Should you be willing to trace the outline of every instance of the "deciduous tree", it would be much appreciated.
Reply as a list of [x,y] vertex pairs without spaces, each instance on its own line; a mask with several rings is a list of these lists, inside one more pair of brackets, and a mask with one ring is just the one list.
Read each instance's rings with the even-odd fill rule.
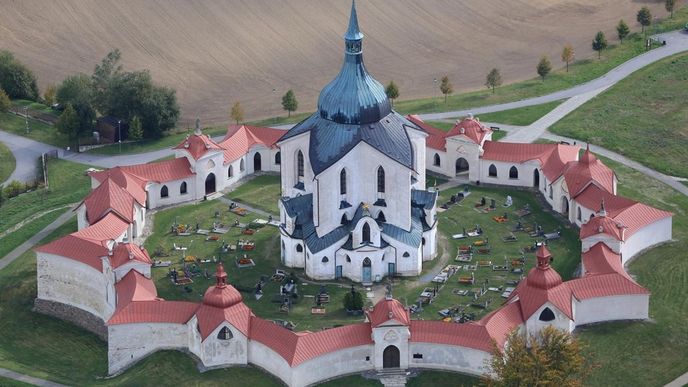
[[387,86],[385,90],[387,97],[391,100],[393,105],[395,99],[399,97],[399,89],[395,82],[392,79]]
[[51,85],[47,86],[44,92],[43,96],[44,104],[48,106],[52,106],[56,101],[56,93],[57,89],[56,86],[51,84]]
[[566,72],[568,72],[569,68],[569,64],[574,60],[575,56],[574,48],[573,48],[571,44],[566,44],[563,49],[562,52],[561,57],[562,61],[566,63]]
[[641,32],[644,33],[644,30],[646,26],[651,26],[652,16],[650,9],[646,6],[644,6],[638,11],[637,16],[637,21],[641,24],[642,28]]
[[141,121],[138,116],[135,116],[129,121],[128,139],[136,141],[143,139],[144,133],[142,127]]
[[0,86],[8,95],[12,99],[22,99],[37,100],[39,93],[35,76],[25,65],[15,58],[11,52],[4,50],[0,50]]
[[621,19],[618,24],[616,28],[619,39],[621,43],[623,43],[623,39],[627,37],[629,35],[630,31],[629,27],[623,19]]
[[541,77],[543,82],[545,81],[545,77],[551,72],[552,68],[552,66],[548,56],[544,55],[546,56],[542,56],[536,68],[537,70],[538,75]]
[[76,111],[72,105],[68,103],[56,122],[55,126],[60,133],[65,134],[68,138],[70,144],[73,144],[73,141],[79,137],[80,133],[80,123],[79,117]]
[[673,13],[675,8],[676,2],[676,0],[665,0],[665,10],[666,8],[667,12],[670,12],[670,17],[673,18]]
[[116,76],[121,73],[122,67],[119,63],[121,56],[119,49],[114,49],[107,54],[100,63],[95,66],[94,72],[91,78],[93,89],[93,98],[92,102],[96,109],[102,113],[107,110],[107,95],[110,82]]
[[603,32],[599,31],[592,42],[592,49],[598,52],[598,59],[601,58],[601,51],[605,49],[608,46],[607,41],[605,36]]
[[231,109],[230,116],[235,122],[237,125],[244,120],[244,112],[242,107],[239,102],[235,102]]
[[68,77],[61,83],[56,92],[56,100],[63,106],[71,105],[78,117],[79,128],[76,132],[79,134],[88,133],[93,127],[93,122],[97,116],[91,103],[92,93],[92,87],[90,79],[87,75],[80,73]]
[[289,118],[292,111],[296,111],[298,107],[298,102],[296,98],[295,93],[290,88],[285,94],[282,98],[282,105],[284,110],[288,111],[288,116]]
[[453,93],[454,89],[452,84],[449,79],[448,76],[445,76],[441,78],[440,90],[444,95],[445,104],[446,104],[448,95]]
[[0,90],[0,112],[7,112],[11,107],[11,101],[9,97],[5,91],[1,89]]
[[493,95],[495,92],[495,88],[501,86],[502,84],[502,78],[499,69],[495,68],[493,68],[488,74],[486,78],[486,81],[485,86],[492,89]]
[[514,331],[507,338],[508,345],[502,351],[494,344],[491,358],[488,365],[494,376],[493,379],[484,379],[485,384],[489,386],[552,386],[565,387],[580,386],[583,378],[590,372],[592,366],[583,354],[583,346],[577,339],[567,332],[548,326],[541,330],[537,336],[526,336]]

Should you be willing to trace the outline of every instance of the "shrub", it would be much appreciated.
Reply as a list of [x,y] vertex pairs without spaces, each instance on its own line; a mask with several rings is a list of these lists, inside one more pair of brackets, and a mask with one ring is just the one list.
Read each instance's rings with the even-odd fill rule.
[[363,310],[364,301],[362,293],[354,290],[352,285],[352,291],[345,294],[344,301],[344,308],[348,310]]

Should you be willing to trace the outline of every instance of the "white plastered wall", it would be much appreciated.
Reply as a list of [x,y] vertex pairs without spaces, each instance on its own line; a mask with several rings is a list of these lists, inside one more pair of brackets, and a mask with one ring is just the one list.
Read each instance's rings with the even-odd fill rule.
[[177,349],[184,350],[188,348],[187,328],[185,324],[163,323],[135,323],[131,324],[113,325],[108,326],[108,348],[109,374],[117,374],[139,360],[158,350],[169,349]]
[[[490,353],[476,349],[459,346],[434,343],[411,342],[409,350],[409,367],[414,368],[424,368],[445,370],[455,372],[460,372],[480,376],[484,374],[486,361],[491,358]],[[420,354],[423,358],[418,358]],[[417,358],[413,358],[415,354]]]
[[575,322],[576,326],[599,322],[619,320],[639,320],[648,318],[649,300],[649,294],[641,294],[637,295],[623,295],[591,298],[580,301],[574,301],[575,309]]

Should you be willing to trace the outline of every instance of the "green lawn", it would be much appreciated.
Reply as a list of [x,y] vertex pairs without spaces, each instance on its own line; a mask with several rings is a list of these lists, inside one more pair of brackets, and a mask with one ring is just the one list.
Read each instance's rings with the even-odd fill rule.
[[51,108],[51,107],[38,102],[27,100],[17,99],[12,101],[12,106],[19,108],[26,107],[30,110],[29,115],[32,115],[32,111],[38,112],[47,115],[52,116],[52,118],[57,118],[60,114]]
[[16,161],[12,153],[8,147],[4,143],[0,142],[0,184],[6,180],[7,180],[14,170],[16,165]]
[[54,145],[59,147],[63,147],[67,146],[68,141],[66,137],[57,131],[55,127],[29,118],[29,126],[30,130],[28,135],[26,131],[26,125],[24,117],[21,117],[10,113],[0,112],[0,130],[6,131],[18,135],[26,137],[45,143]]
[[42,216],[34,220],[29,222],[17,230],[2,237],[0,237],[0,258],[4,257],[7,254],[23,243],[32,236],[47,226],[59,217],[63,213],[69,210],[68,207],[60,210],[56,210],[46,213]]
[[481,121],[501,124],[521,126],[526,126],[530,125],[551,111],[563,102],[561,100],[548,103],[509,110],[491,113],[483,114],[479,116]]
[[0,233],[17,224],[38,214],[48,210],[68,204],[81,202],[90,190],[90,178],[84,174],[88,166],[63,160],[50,160],[48,163],[49,189],[41,189],[23,194],[7,200],[0,208]]
[[688,87],[688,54],[682,54],[665,59],[638,71],[573,112],[550,128],[552,132],[596,144],[617,152],[659,171],[672,175],[688,177]]
[[279,215],[278,201],[281,197],[280,178],[278,175],[265,175],[259,176],[247,181],[226,195],[224,195],[228,198],[265,211],[274,215]]
[[2,377],[0,377],[0,386],[5,387],[25,387],[34,386],[31,384],[25,383],[8,378]]

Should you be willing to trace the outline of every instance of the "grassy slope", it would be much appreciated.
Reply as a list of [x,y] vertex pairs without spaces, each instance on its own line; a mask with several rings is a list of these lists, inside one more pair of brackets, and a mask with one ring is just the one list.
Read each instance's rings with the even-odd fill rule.
[[235,200],[265,211],[274,215],[279,215],[278,202],[281,196],[280,181],[280,177],[275,175],[266,175],[262,176],[258,176],[244,183],[225,196],[230,199]]
[[530,125],[557,107],[563,101],[556,101],[539,105],[525,107],[517,109],[508,110],[480,115],[480,119],[484,122],[488,122],[511,125],[524,126]]
[[0,141],[0,183],[4,182],[11,175],[14,170],[16,166],[16,161],[13,155],[8,147]]
[[48,165],[50,189],[41,189],[20,195],[5,202],[0,209],[0,232],[5,230],[34,215],[50,209],[72,203],[79,203],[90,190],[90,178],[84,175],[87,166],[63,160],[50,160]]
[[59,217],[64,212],[69,210],[65,208],[61,210],[56,210],[48,213],[33,221],[26,224],[17,230],[1,238],[0,239],[0,258],[1,258],[23,243],[32,236],[47,226]]
[[575,111],[554,125],[550,130],[555,133],[594,143],[623,154],[652,168],[668,174],[688,177],[688,106],[685,102],[688,98],[688,54],[680,54],[659,62],[640,70]]
[[0,115],[0,130],[6,131],[18,135],[28,137],[34,140],[64,148],[67,145],[68,141],[66,137],[58,132],[54,127],[35,120],[29,119],[30,132],[26,134],[26,127],[25,118],[9,113],[2,112]]
[[636,258],[630,265],[630,272],[635,275],[639,283],[653,292],[650,299],[650,316],[652,320],[647,322],[611,323],[593,326],[579,330],[580,337],[589,344],[593,358],[601,367],[594,372],[585,383],[590,385],[619,386],[638,385],[649,386],[666,384],[688,369],[688,331],[685,326],[688,316],[688,300],[685,296],[688,285],[688,261],[685,253],[688,249],[688,197],[680,194],[655,180],[618,163],[604,159],[605,163],[615,170],[620,179],[619,194],[674,212],[673,225],[673,242],[650,250]]

